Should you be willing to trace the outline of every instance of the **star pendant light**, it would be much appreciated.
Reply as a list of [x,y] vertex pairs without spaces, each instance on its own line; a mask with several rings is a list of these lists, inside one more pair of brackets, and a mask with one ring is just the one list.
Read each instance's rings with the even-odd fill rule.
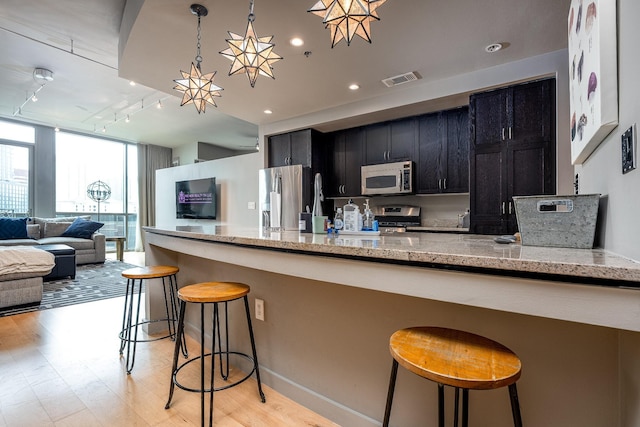
[[258,37],[255,32],[253,25],[255,18],[253,11],[254,1],[250,0],[250,10],[246,32],[244,37],[229,31],[230,38],[226,40],[229,47],[219,53],[231,60],[232,64],[229,72],[229,76],[246,73],[251,87],[255,86],[258,75],[268,76],[275,80],[272,69],[272,64],[277,61],[284,59],[273,51],[275,45],[271,42],[273,36]]
[[197,36],[197,54],[195,58],[196,64],[192,62],[190,72],[188,73],[181,70],[182,78],[173,81],[178,84],[173,88],[183,93],[181,106],[193,103],[198,113],[205,112],[206,105],[210,104],[217,107],[214,97],[221,97],[220,93],[223,89],[212,82],[216,72],[202,74],[201,69],[202,58],[200,54],[201,41],[200,30],[200,26],[201,16],[205,16],[209,13],[205,6],[197,4],[193,4],[190,11],[198,17]]
[[322,17],[326,28],[330,28],[331,34],[332,48],[344,38],[349,46],[355,34],[371,44],[370,29],[370,22],[380,20],[375,10],[387,0],[320,0],[307,11]]

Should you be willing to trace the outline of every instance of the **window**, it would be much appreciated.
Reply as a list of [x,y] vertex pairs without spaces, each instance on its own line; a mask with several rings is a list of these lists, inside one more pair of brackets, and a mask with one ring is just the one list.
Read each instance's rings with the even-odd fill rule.
[[[91,215],[92,219],[105,223],[100,232],[108,236],[126,236],[127,249],[135,249],[135,226],[137,218],[137,163],[135,146],[126,143],[64,132],[57,132],[56,137],[56,214],[60,216]],[[110,189],[108,196],[93,198],[89,188]]]
[[33,126],[24,125],[5,121],[0,121],[0,138],[7,140],[33,144],[35,143],[35,130]]
[[30,211],[29,205],[29,170],[30,148],[10,145],[6,144],[0,144],[0,216],[28,216]]
[[0,216],[14,216],[21,217],[30,215],[31,209],[31,201],[30,196],[32,192],[30,187],[31,177],[31,162],[33,147],[35,139],[35,129],[31,126],[22,125],[5,121],[0,121]]

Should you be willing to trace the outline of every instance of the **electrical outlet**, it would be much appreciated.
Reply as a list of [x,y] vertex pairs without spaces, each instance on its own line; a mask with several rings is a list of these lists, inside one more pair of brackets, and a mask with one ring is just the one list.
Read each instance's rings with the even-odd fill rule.
[[256,203],[254,202],[248,202],[248,209],[251,210],[255,210],[256,208]]
[[255,298],[255,316],[256,320],[264,321],[265,319],[264,314],[264,300]]

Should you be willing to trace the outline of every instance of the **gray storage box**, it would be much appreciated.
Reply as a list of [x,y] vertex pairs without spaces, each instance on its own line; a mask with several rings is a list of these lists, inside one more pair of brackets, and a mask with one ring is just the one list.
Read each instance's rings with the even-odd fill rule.
[[593,247],[598,210],[600,194],[588,194],[584,195],[565,195],[521,196],[513,197],[519,230],[523,245],[589,249]]

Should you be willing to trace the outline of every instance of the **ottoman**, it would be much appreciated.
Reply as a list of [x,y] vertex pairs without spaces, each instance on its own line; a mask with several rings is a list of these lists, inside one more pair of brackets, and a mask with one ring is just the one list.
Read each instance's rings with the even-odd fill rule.
[[67,277],[74,279],[76,274],[76,262],[75,249],[67,245],[61,244],[49,244],[47,245],[41,245],[35,246],[39,249],[44,250],[53,254],[55,258],[55,266],[49,274],[43,277],[43,281],[49,281]]

